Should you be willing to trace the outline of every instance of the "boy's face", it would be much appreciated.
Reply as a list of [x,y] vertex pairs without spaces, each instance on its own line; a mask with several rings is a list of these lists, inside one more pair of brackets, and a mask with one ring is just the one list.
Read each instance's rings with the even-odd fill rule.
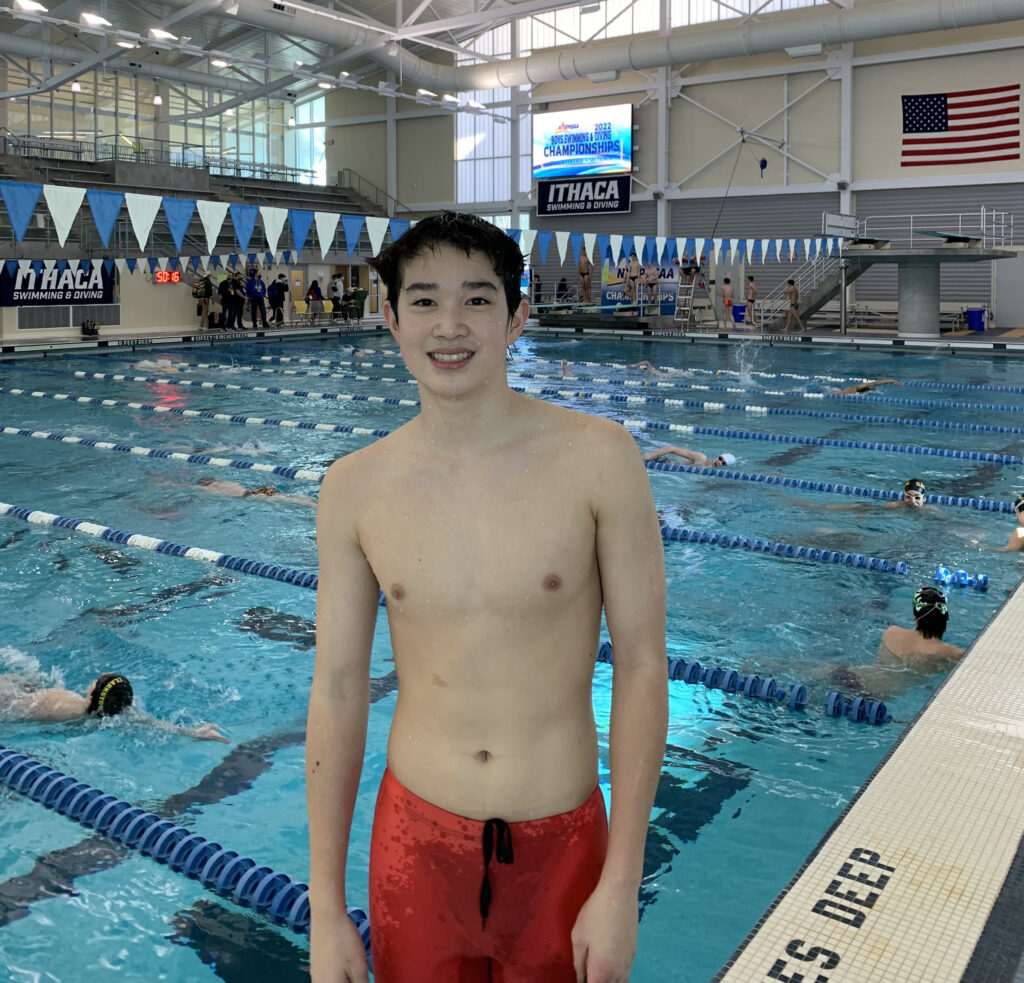
[[524,299],[509,317],[503,285],[486,256],[475,251],[469,255],[448,245],[426,251],[408,261],[402,270],[402,285],[396,306],[387,300],[382,310],[388,326],[399,345],[407,367],[422,385],[441,388],[454,396],[454,389],[484,381],[500,374],[503,384],[506,377],[506,349],[521,335],[530,306]]

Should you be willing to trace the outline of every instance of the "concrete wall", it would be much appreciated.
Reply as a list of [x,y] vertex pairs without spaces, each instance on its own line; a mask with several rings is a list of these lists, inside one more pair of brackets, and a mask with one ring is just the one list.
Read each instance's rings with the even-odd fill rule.
[[411,206],[424,202],[454,201],[456,197],[454,152],[455,138],[455,117],[451,112],[442,115],[397,119],[397,158],[398,164],[397,197],[404,204]]

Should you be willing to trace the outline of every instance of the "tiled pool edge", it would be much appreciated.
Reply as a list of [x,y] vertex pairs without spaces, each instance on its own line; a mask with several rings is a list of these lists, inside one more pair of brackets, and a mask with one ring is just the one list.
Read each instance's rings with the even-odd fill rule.
[[960,666],[950,675],[711,983],[748,983],[801,978],[812,983],[1011,983],[1024,951],[1024,719],[1018,701],[1021,688],[1013,683],[1024,667],[1024,587],[1019,586],[979,636]]

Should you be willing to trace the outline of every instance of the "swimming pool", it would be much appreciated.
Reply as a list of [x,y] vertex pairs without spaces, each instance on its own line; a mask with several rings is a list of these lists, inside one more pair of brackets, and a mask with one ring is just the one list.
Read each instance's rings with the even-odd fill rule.
[[[1020,578],[1017,557],[976,552],[970,539],[1003,545],[1015,521],[1004,513],[953,505],[936,514],[842,508],[866,498],[746,479],[751,474],[896,491],[910,475],[924,479],[929,493],[1007,502],[1021,488],[1020,465],[846,445],[868,441],[969,453],[1018,454],[1024,395],[1011,391],[930,388],[939,382],[1014,388],[1014,362],[997,358],[903,355],[547,338],[521,340],[510,365],[517,386],[633,397],[628,403],[581,395],[552,396],[581,409],[627,420],[644,450],[666,442],[739,457],[730,477],[652,469],[655,498],[668,525],[906,562],[908,575],[791,559],[691,542],[667,542],[669,654],[808,685],[811,700],[803,714],[676,681],[672,686],[668,745],[648,842],[636,982],[709,980],[896,739],[903,724],[872,727],[823,716],[828,669],[871,662],[883,626],[909,622],[910,596],[938,565],[989,574],[990,590],[952,589],[949,641],[966,646]],[[101,668],[129,674],[146,711],[181,723],[213,720],[229,730],[232,746],[196,742],[112,720],[73,727],[3,723],[1,743],[175,821],[301,881],[307,874],[301,733],[312,670],[313,591],[8,517],[0,519],[0,668],[83,689]],[[87,829],[6,791],[0,816],[0,950],[9,978],[85,982],[115,971],[127,980],[301,980],[305,941],[203,890],[196,882],[88,834]],[[261,361],[265,356],[353,362],[339,346],[235,346],[178,353],[174,357],[217,367],[179,370],[160,383],[81,378],[75,372],[160,377],[154,354],[40,359],[0,363],[0,425],[190,454],[211,451],[226,458],[315,471],[373,437],[181,415],[180,410],[391,430],[416,412],[414,406],[175,385],[190,380],[416,400],[415,386],[346,375],[406,378],[392,354],[365,354],[359,368]],[[316,570],[312,508],[204,494],[195,483],[203,475],[315,494],[315,482],[3,433],[0,437],[0,501],[301,570]],[[351,860],[350,903],[365,906],[366,839],[395,693],[383,612],[373,651],[374,701]],[[903,680],[888,705],[897,722],[912,718],[938,680]],[[860,378],[897,377],[906,382],[862,397],[814,397]],[[136,402],[164,408],[160,412],[15,394],[14,389]],[[594,690],[599,726],[606,741],[611,670],[598,665]],[[658,377],[580,362],[633,364],[643,358],[678,370]],[[931,423],[1001,425],[1007,432],[923,425]],[[764,406],[837,415],[765,415]],[[656,429],[658,425],[715,429],[726,435]],[[588,381],[594,376],[631,380],[629,388]],[[342,374],[340,378],[279,374],[285,371]],[[867,422],[857,416],[899,417],[901,422]]]

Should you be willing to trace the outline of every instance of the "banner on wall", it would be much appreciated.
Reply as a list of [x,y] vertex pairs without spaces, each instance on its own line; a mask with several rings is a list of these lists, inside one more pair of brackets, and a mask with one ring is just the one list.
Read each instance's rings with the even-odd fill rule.
[[14,307],[79,304],[109,304],[114,302],[114,272],[105,270],[98,261],[88,271],[80,267],[72,271],[70,265],[61,270],[55,265],[50,269],[10,269],[5,265],[0,272],[0,306]]
[[537,186],[538,192],[537,214],[549,216],[602,213],[618,213],[631,211],[631,176],[626,174],[604,177],[579,177],[539,181]]

